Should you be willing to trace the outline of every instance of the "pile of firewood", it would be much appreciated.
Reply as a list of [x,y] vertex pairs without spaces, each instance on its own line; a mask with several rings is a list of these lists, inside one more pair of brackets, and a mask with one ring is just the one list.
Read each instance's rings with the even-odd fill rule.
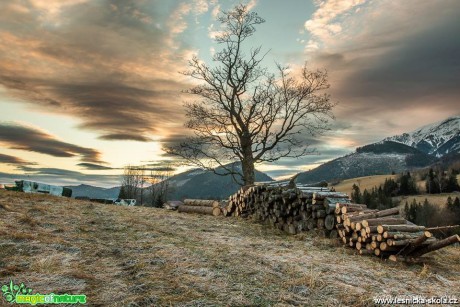
[[334,238],[340,237],[341,241],[347,246],[356,250],[361,255],[374,255],[394,261],[415,261],[425,254],[455,243],[460,242],[460,237],[456,235],[438,241],[431,232],[442,228],[427,228],[413,224],[401,216],[398,207],[384,210],[367,209],[366,205],[351,203],[347,195],[343,193],[332,191],[328,188],[304,185],[297,185],[291,182],[270,182],[242,188],[226,201],[186,199],[183,204],[177,207],[179,212],[194,213],[214,215],[249,217],[270,225],[291,234],[296,234],[303,231],[315,230],[319,236]]
[[323,236],[337,237],[335,213],[336,203],[350,203],[348,197],[345,193],[336,192],[324,187],[317,187],[305,185],[297,185],[287,182],[271,182],[248,187],[241,188],[238,192],[230,197],[227,206],[223,209],[224,216],[232,216],[251,217],[254,219],[268,224],[291,234],[295,234],[304,231],[317,229],[319,234]]
[[336,206],[336,227],[340,237],[344,244],[357,250],[359,254],[366,254],[375,255],[384,258],[388,258],[393,261],[403,260],[404,261],[416,261],[420,256],[452,244],[460,242],[460,237],[455,235],[442,240],[437,240],[429,230],[438,230],[441,228],[427,228],[420,226],[414,224],[401,217],[398,208],[393,208],[379,211],[368,209],[365,205],[337,203]]

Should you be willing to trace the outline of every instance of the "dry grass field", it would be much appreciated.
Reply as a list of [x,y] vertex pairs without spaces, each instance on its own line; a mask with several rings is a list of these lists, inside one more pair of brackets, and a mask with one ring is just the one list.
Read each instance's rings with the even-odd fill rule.
[[[4,191],[0,191],[0,283],[4,284],[11,279],[16,283],[24,283],[36,292],[49,293],[87,294],[89,306],[373,306],[373,297],[380,295],[422,295],[427,296],[456,295],[460,294],[460,247],[452,246],[430,254],[430,259],[424,264],[391,263],[377,258],[360,256],[331,240],[316,237],[311,233],[289,236],[261,225],[241,219],[193,215],[142,207],[122,207],[85,202],[45,195],[35,195]],[[0,298],[2,304],[7,302]]]
[[355,184],[360,187],[362,193],[366,188],[369,192],[373,187],[380,185],[384,183],[386,178],[396,179],[397,175],[376,175],[374,176],[370,176],[360,177],[349,179],[344,180],[337,184],[333,186],[336,191],[347,193],[349,195],[351,195],[353,185]]
[[[338,191],[343,192],[351,196],[353,183],[359,186],[362,193],[364,189],[371,190],[373,187],[382,185],[385,181],[385,179],[389,178],[396,179],[397,175],[377,175],[373,176],[360,177],[344,180],[333,187]],[[460,198],[460,193],[454,192],[455,193],[431,194],[424,194],[409,196],[405,196],[395,197],[394,199],[400,202],[401,206],[404,206],[405,202],[411,203],[415,197],[417,202],[423,203],[426,198],[429,202],[436,205],[443,206],[447,203],[447,199],[449,196],[454,200],[456,196]],[[421,192],[425,190],[425,182],[420,180],[417,184]]]
[[453,193],[431,194],[414,195],[408,196],[401,196],[394,199],[396,199],[400,201],[400,206],[404,206],[406,201],[410,204],[413,200],[414,199],[419,203],[423,204],[426,198],[430,202],[428,203],[434,204],[440,206],[445,206],[446,203],[449,196],[454,200],[456,196],[460,198],[460,193],[456,192]]

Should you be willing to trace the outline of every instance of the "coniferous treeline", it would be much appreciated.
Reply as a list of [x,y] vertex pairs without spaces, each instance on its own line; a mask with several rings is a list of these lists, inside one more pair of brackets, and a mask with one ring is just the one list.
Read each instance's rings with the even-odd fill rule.
[[457,180],[458,170],[452,169],[449,171],[444,171],[440,169],[435,171],[431,167],[428,173],[425,177],[425,184],[426,192],[429,194],[450,193],[456,191],[460,191],[460,187]]
[[410,195],[419,194],[415,179],[413,177],[410,172],[401,174],[396,180],[390,178],[386,178],[384,183],[378,187],[373,187],[369,192],[366,188],[362,193],[359,187],[354,183],[351,197],[354,202],[359,203],[366,204],[368,208],[381,210],[391,208],[397,205],[392,199],[392,197],[404,195]]
[[410,204],[406,201],[404,208],[404,211],[406,219],[418,225],[421,225],[429,227],[445,226],[450,225],[460,225],[460,200],[457,196],[454,200],[449,195],[445,207],[430,203],[426,198],[423,203],[418,202],[414,198]]

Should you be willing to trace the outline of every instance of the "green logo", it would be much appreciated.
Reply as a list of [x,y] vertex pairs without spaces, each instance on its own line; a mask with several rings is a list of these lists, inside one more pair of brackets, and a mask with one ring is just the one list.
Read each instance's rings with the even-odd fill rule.
[[4,297],[7,301],[11,303],[15,303],[16,301],[16,297],[19,293],[24,295],[32,293],[32,289],[28,288],[27,289],[23,283],[19,284],[21,285],[15,285],[11,280],[9,284],[10,285],[3,285],[1,289]]
[[43,295],[38,293],[36,294],[32,294],[32,289],[28,288],[22,283],[19,285],[15,285],[11,279],[10,283],[1,287],[2,292],[4,297],[6,301],[12,304],[14,303],[19,304],[28,304],[32,305],[41,304],[86,304],[86,295],[74,295],[64,294],[60,295],[52,293],[51,294]]

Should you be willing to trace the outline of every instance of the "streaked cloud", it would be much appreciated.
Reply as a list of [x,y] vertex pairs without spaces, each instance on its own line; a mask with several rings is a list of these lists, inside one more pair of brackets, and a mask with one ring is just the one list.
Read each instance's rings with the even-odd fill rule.
[[329,0],[319,2],[316,10],[306,22],[305,27],[311,38],[306,44],[306,58],[315,66],[327,68],[330,74],[332,97],[341,102],[335,110],[338,120],[349,122],[348,135],[357,146],[377,141],[387,136],[409,131],[425,124],[458,114],[458,98],[460,94],[460,63],[457,58],[460,51],[460,41],[454,38],[460,30],[460,2],[451,0],[439,1],[366,1],[362,0],[344,1]]
[[[96,2],[76,1],[33,1],[29,3],[21,1],[9,1],[0,3],[0,55],[0,85],[5,88],[7,94],[29,104],[32,110],[60,113],[76,117],[82,122],[79,128],[97,132],[103,140],[119,140],[150,141],[153,136],[162,135],[165,126],[168,130],[181,129],[182,115],[180,91],[188,86],[178,72],[182,70],[191,53],[186,44],[180,37],[173,37],[176,48],[171,49],[171,29],[161,26],[167,23],[168,15],[157,12],[157,4],[134,1],[116,1],[102,0]],[[171,5],[173,11],[177,6]],[[178,9],[184,4],[180,2]]]
[[90,163],[78,163],[77,165],[85,169],[90,170],[113,170],[114,168],[98,164]]
[[8,155],[0,153],[0,163],[3,163],[13,165],[32,165],[36,163],[26,161],[18,157]]
[[56,157],[79,157],[81,160],[86,162],[103,163],[100,158],[100,152],[94,149],[83,147],[59,140],[46,132],[37,128],[7,123],[0,123],[0,143],[12,149],[36,152]]
[[121,183],[122,175],[106,175],[84,174],[79,172],[54,168],[24,168],[22,173],[8,173],[0,172],[0,182],[11,184],[15,180],[29,180],[41,182],[45,182],[49,184],[62,185],[78,185],[82,183],[103,187],[110,187],[119,186]]

